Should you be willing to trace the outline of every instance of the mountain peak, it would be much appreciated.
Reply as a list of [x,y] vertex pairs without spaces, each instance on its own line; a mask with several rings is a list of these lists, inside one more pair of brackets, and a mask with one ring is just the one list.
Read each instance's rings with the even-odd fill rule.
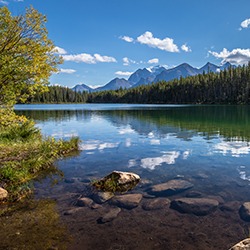
[[212,72],[216,73],[221,71],[230,67],[235,67],[228,62],[222,65],[223,66],[218,66],[208,61],[205,65],[200,68],[195,68],[187,63],[183,63],[175,67],[168,69],[160,65],[148,68],[138,69],[130,76],[128,80],[121,78],[116,77],[104,86],[94,89],[91,88],[84,84],[79,84],[72,88],[74,90],[83,92],[84,91],[92,92],[92,91],[115,90],[121,88],[125,89],[126,88],[137,87],[135,86],[145,85],[164,80],[164,81],[168,81],[182,77],[192,76],[205,73]]

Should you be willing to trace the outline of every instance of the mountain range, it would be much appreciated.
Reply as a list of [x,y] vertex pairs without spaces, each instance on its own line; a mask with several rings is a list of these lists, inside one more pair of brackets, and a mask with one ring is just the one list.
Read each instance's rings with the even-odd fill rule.
[[199,74],[211,72],[219,72],[230,67],[234,67],[230,63],[226,63],[222,66],[218,66],[209,62],[200,68],[195,68],[190,65],[186,63],[181,64],[176,67],[168,69],[162,66],[157,66],[150,68],[145,68],[136,70],[127,80],[123,78],[115,78],[105,85],[94,89],[84,84],[78,84],[71,89],[78,92],[82,92],[84,91],[88,92],[92,92],[108,90],[116,90],[121,88],[126,89],[143,85],[152,84],[150,83],[161,81],[169,81],[175,79],[179,79],[180,77],[184,77],[193,76]]

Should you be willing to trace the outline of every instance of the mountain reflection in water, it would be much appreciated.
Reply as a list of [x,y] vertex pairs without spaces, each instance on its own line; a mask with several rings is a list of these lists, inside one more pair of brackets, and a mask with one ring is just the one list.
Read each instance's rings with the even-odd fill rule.
[[[220,204],[220,208],[214,213],[203,218],[180,214],[172,210],[157,210],[157,214],[152,212],[148,215],[153,221],[149,225],[144,219],[144,212],[141,207],[134,210],[126,216],[137,215],[130,221],[135,223],[142,218],[138,223],[138,242],[152,248],[152,244],[162,244],[163,250],[169,244],[176,249],[182,249],[178,245],[178,236],[184,249],[227,249],[235,243],[248,235],[248,223],[239,219],[238,206],[244,202],[250,200],[249,182],[250,178],[250,129],[249,125],[250,117],[250,106],[214,106],[176,105],[172,106],[142,105],[89,105],[31,105],[27,111],[21,106],[16,106],[16,112],[30,117],[36,121],[38,127],[42,129],[43,134],[66,139],[72,136],[79,136],[81,140],[80,155],[56,162],[60,169],[64,172],[65,180],[97,180],[114,170],[135,172],[141,176],[143,182],[132,192],[145,193],[145,187],[177,179],[189,180],[194,186],[191,191],[179,194],[177,198],[198,195],[205,198],[210,197],[216,197]],[[82,195],[82,181],[61,182],[54,188],[49,188],[46,181],[36,185],[37,189],[36,193],[37,197],[56,197],[59,203],[67,193]],[[86,213],[86,221],[93,221],[85,224],[88,229],[85,236],[79,235],[73,228],[71,233],[78,235],[81,244],[87,240],[93,248],[100,249],[92,239],[95,232],[104,233],[101,226],[92,223],[95,219],[93,210]],[[117,230],[125,235],[130,229],[125,226],[128,221],[123,217],[119,215],[116,222],[105,228],[106,237],[111,239]],[[146,232],[153,234],[152,239],[159,237],[151,232],[156,231],[162,236],[157,242],[143,240],[141,229],[142,223],[146,235],[150,238]],[[61,203],[61,210],[66,209],[70,202]],[[160,232],[161,227],[168,236],[163,236]],[[161,225],[165,220],[169,220],[165,225],[163,229]],[[67,216],[66,222],[72,223],[71,219]],[[190,229],[193,237],[190,243]],[[105,241],[99,241],[107,247]],[[225,234],[222,233],[227,223]]]

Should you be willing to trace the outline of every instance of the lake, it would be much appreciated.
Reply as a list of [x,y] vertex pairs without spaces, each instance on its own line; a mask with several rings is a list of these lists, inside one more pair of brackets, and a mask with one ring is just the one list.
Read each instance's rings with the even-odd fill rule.
[[[59,215],[73,239],[66,248],[71,249],[228,249],[241,240],[248,237],[250,223],[243,220],[239,214],[239,208],[245,202],[250,200],[250,106],[212,106],[190,105],[140,105],[106,104],[79,104],[59,105],[16,105],[15,109],[18,114],[23,114],[33,119],[44,135],[67,139],[73,136],[81,137],[80,154],[55,162],[64,175],[62,179],[58,178],[56,185],[48,178],[35,184],[35,199],[52,199],[56,201]],[[112,210],[115,206],[105,203],[91,208],[87,206],[79,207],[76,202],[79,197],[86,195],[86,188],[92,181],[100,179],[114,170],[136,173],[141,177],[141,181],[136,188],[129,192],[133,194],[142,194],[142,198],[138,206],[132,209],[121,208],[118,215],[109,222],[101,223],[98,219]],[[188,211],[171,206],[170,202],[182,198],[209,199],[217,202],[217,206],[205,214],[194,213],[194,210]],[[192,188],[168,195],[156,194],[152,195],[147,191],[154,185],[174,181],[185,180],[192,184]],[[152,205],[157,200],[159,206]]]

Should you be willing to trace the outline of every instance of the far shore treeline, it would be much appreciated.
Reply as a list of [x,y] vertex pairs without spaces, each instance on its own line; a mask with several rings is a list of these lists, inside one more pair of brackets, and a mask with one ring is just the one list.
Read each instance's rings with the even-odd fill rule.
[[201,74],[184,78],[176,79],[168,82],[163,81],[147,85],[143,85],[135,88],[104,91],[98,92],[76,92],[69,88],[58,86],[50,86],[48,92],[44,93],[38,93],[33,97],[28,99],[28,103],[118,103],[165,104],[250,104],[250,62],[249,64],[237,67],[232,67],[218,73],[211,72],[206,74]]

